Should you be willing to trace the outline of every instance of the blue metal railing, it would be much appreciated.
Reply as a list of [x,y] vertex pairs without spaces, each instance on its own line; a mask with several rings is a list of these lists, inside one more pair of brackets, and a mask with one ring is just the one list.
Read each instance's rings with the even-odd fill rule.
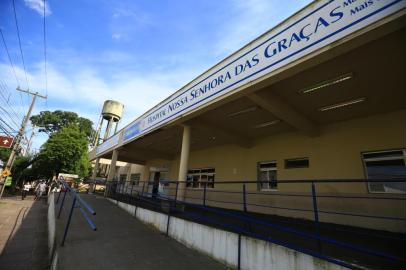
[[63,177],[59,177],[58,181],[61,186],[60,191],[57,198],[56,204],[58,204],[60,199],[61,193],[63,193],[62,200],[58,211],[57,218],[59,219],[61,215],[63,209],[66,196],[69,193],[72,198],[72,204],[70,209],[68,218],[67,222],[65,226],[64,232],[61,243],[61,246],[63,246],[65,242],[70,226],[73,213],[74,209],[78,208],[92,230],[96,232],[97,228],[95,224],[91,219],[88,214],[88,213],[92,215],[97,215],[94,209],[78,195],[76,191],[69,186],[69,184],[64,181]]
[[[319,200],[376,200],[379,205],[384,199],[392,202],[391,207],[397,202],[397,206],[405,207],[406,194],[359,194],[355,193],[348,195],[337,193],[331,194],[317,191],[317,186],[326,184],[333,185],[345,183],[392,182],[399,182],[406,183],[405,179],[377,180],[357,179],[353,180],[308,180],[278,181],[278,184],[306,184],[311,186],[307,193],[301,194],[290,192],[277,192],[267,193],[251,191],[247,191],[247,185],[253,184],[258,185],[260,181],[216,181],[215,186],[234,184],[234,190],[218,190],[207,187],[207,182],[203,182],[203,189],[180,188],[180,181],[165,181],[160,184],[170,185],[165,187],[167,194],[152,194],[150,186],[158,183],[150,182],[139,182],[136,186],[128,182],[111,182],[107,187],[107,196],[130,203],[136,204],[140,202],[152,205],[159,209],[162,200],[169,202],[168,225],[167,231],[169,231],[169,220],[171,214],[180,213],[177,205],[181,204],[188,208],[180,214],[184,216],[188,216],[196,220],[230,229],[235,232],[278,244],[352,269],[357,269],[357,267],[348,262],[335,258],[323,251],[322,244],[327,244],[347,251],[356,252],[395,263],[406,264],[404,256],[394,255],[389,252],[379,250],[343,239],[324,235],[326,229],[342,232],[348,238],[349,233],[360,236],[374,237],[391,241],[406,241],[406,235],[380,232],[375,230],[358,228],[343,225],[330,227],[327,223],[320,222],[320,214],[324,218],[331,216],[344,216],[351,218],[374,220],[389,222],[406,223],[406,216],[392,216],[376,213],[371,214],[361,213],[361,210],[348,212],[342,209],[324,210]],[[279,211],[293,211],[312,214],[311,220],[296,219],[280,220],[276,222],[272,219],[263,220],[258,214],[264,213],[252,211],[251,207],[275,209]],[[255,196],[276,196],[296,200],[300,197],[310,199],[310,208],[303,207],[297,208],[292,207],[249,202]],[[311,249],[261,233],[251,230],[251,225],[259,226],[272,229],[298,238],[311,240],[317,242],[317,248]],[[298,225],[313,228],[311,232],[295,227],[287,227],[286,224]],[[227,217],[244,224],[240,226],[234,222],[226,222],[220,217]],[[178,199],[178,194],[182,189],[185,193],[183,200]],[[228,194],[235,197],[228,199],[222,198],[221,194]],[[241,191],[235,191],[235,184],[241,184]],[[208,195],[218,194],[215,199]],[[242,212],[235,212],[236,206]],[[211,217],[215,214],[218,218]]]

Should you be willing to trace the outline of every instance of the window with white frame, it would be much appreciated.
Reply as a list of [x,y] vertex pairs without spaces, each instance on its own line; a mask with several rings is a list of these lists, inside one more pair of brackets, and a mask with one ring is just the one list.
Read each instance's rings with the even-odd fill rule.
[[134,173],[136,174],[131,174],[130,177],[131,184],[134,185],[138,186],[139,185],[140,177],[140,173]]
[[277,190],[277,165],[276,161],[273,161],[269,162],[259,162],[258,165],[258,181],[260,181],[258,186],[260,190]]
[[187,178],[187,182],[186,186],[188,187],[195,188],[202,188],[206,185],[207,188],[214,188],[215,170],[214,168],[201,168],[197,169],[192,169],[188,171]]
[[[400,149],[396,150],[392,150],[371,152],[366,152],[362,154],[366,177],[369,179],[377,179],[375,180],[384,179],[406,179],[406,149]],[[393,193],[406,193],[406,182],[369,182],[368,187],[370,192]]]

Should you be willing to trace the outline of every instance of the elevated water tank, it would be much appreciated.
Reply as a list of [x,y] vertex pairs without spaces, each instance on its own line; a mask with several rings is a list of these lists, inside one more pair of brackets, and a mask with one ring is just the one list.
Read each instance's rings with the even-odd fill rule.
[[[117,101],[111,100],[106,100],[103,105],[102,111],[100,117],[99,123],[93,139],[93,145],[96,146],[100,144],[100,138],[102,138],[102,142],[108,139],[110,136],[116,134],[118,127],[118,125],[122,117],[124,108],[123,104]],[[113,129],[114,133],[112,134],[110,133],[114,125],[116,127]],[[105,125],[105,130],[103,135],[102,128]],[[102,123],[107,122],[107,125]]]
[[114,118],[112,119],[114,122],[118,122],[122,117],[124,105],[117,101],[111,100],[106,100],[104,103],[102,111],[102,115],[103,119],[110,121],[111,118]]

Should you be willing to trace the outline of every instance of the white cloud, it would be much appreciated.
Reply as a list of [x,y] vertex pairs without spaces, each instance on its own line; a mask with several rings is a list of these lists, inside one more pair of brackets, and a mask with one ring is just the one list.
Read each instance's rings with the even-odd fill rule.
[[[96,125],[104,100],[111,99],[123,102],[125,109],[121,127],[133,120],[138,116],[145,112],[200,74],[210,65],[205,59],[197,57],[194,53],[185,54],[185,52],[162,55],[158,61],[139,64],[146,58],[138,59],[142,56],[123,51],[107,51],[84,54],[72,49],[50,48],[48,51],[51,59],[48,63],[48,103],[51,107],[46,107],[44,101],[38,101],[34,114],[44,110],[55,110],[59,109],[73,111],[84,117],[89,118]],[[215,43],[214,47],[208,46],[208,51],[222,57],[228,55],[269,29],[303,6],[308,0],[289,0],[283,3],[275,0],[231,0],[230,8],[222,21],[213,32],[218,32],[214,36]],[[143,30],[153,25],[153,21],[149,15],[139,10],[120,8],[116,8],[111,15],[109,26],[112,39],[123,41],[134,39],[139,30]],[[38,63],[29,66],[28,77],[31,89],[44,94],[44,80],[43,63]],[[0,78],[4,78],[9,86],[15,86],[16,83],[9,66],[0,63]],[[25,0],[25,4],[42,15],[44,0]],[[25,88],[24,71],[20,68],[16,67],[16,71],[21,84]],[[47,15],[51,14],[47,1]],[[208,52],[199,52],[204,55]]]
[[[174,91],[181,85],[179,78],[184,78],[188,76],[179,72],[164,75],[156,73],[145,76],[134,71],[123,71],[115,74],[111,79],[107,79],[93,67],[81,65],[76,66],[76,72],[70,73],[65,73],[52,63],[48,62],[48,101],[49,107],[42,99],[38,99],[33,114],[37,114],[41,111],[46,110],[63,110],[76,112],[80,116],[88,118],[96,125],[104,101],[108,99],[116,100],[123,103],[125,107],[124,114],[120,127],[124,126],[165,98]],[[31,91],[36,91],[45,95],[44,82],[43,63],[38,63],[30,68],[28,75]],[[0,74],[11,90],[17,86],[14,77],[10,76],[10,67],[4,64],[0,64]],[[14,109],[25,113],[28,107],[29,98],[24,96],[24,106],[19,107],[15,106]],[[38,136],[34,144],[37,149],[45,140],[44,136]],[[17,75],[20,79],[24,78],[24,71],[16,66]],[[14,104],[19,104],[19,92],[14,92],[13,96],[15,100]]]
[[129,5],[124,2],[124,3],[117,2],[118,7],[115,8],[112,14],[109,27],[112,34],[112,39],[117,40],[131,41],[135,39],[137,32],[153,25],[153,21],[150,15],[142,10],[138,9],[136,5]]
[[230,5],[231,9],[228,14],[228,18],[224,20],[224,24],[220,28],[218,41],[215,47],[215,53],[222,55],[228,55],[234,51],[235,51],[275,26],[282,21],[287,18],[286,14],[292,14],[302,8],[305,4],[310,2],[310,0],[289,0],[285,1],[275,0],[232,0]]
[[115,40],[117,40],[121,39],[122,35],[117,33],[113,34],[112,33],[112,38]]
[[[56,63],[48,62],[48,103],[53,105],[57,110],[56,104],[66,110],[75,110],[78,114],[88,116],[95,122],[105,100],[110,99],[122,102],[125,106],[125,114],[122,125],[126,124],[158,103],[203,72],[205,64],[198,61],[181,62],[194,57],[189,55],[173,55],[165,56],[146,71],[141,67],[137,69],[134,55],[120,51],[107,51],[101,52],[96,55],[86,55],[82,56],[73,51],[65,51],[58,49]],[[215,47],[217,53],[227,55],[232,51],[238,49],[247,42],[258,36],[258,32],[264,32],[283,19],[279,14],[286,6],[275,3],[279,1],[257,0],[233,0],[234,4],[231,13],[233,20],[224,20],[224,24],[219,26],[221,37]],[[44,83],[43,63],[38,63],[29,69],[28,77],[31,88],[43,93]],[[136,17],[137,12],[121,9],[116,9],[112,19],[117,20],[121,17]],[[10,86],[14,84],[10,69],[7,65],[0,65],[0,77],[8,78]],[[111,67],[117,67],[111,74],[101,73],[98,66]],[[17,75],[24,84],[24,71],[16,66]],[[112,37],[117,39],[122,37],[120,33],[115,33]],[[139,22],[149,23],[146,14],[141,21]],[[44,2],[37,0],[26,0],[26,2]],[[303,3],[297,5],[294,9],[299,9]],[[172,69],[176,65],[179,69]]]
[[45,2],[45,0],[24,0],[26,6],[36,11],[39,15],[44,16],[44,3],[45,5],[45,16],[48,16],[52,14],[52,12],[48,3],[49,2]]
[[[115,74],[110,78],[106,78],[101,74],[93,66],[77,65],[75,72],[65,73],[52,63],[48,63],[48,104],[52,104],[52,110],[60,109],[74,111],[80,115],[89,118],[96,124],[100,112],[104,101],[108,99],[116,100],[123,103],[125,107],[125,112],[121,126],[125,125],[137,117],[168,96],[176,90],[190,78],[192,78],[192,74],[190,70],[184,71],[175,70],[170,73],[162,74],[158,72],[152,72],[147,75],[134,71],[124,70]],[[31,90],[45,94],[44,87],[44,82],[43,63],[36,63],[28,74]],[[10,67],[0,63],[0,77],[5,78],[8,85],[16,85],[15,80],[9,76],[10,71]],[[50,108],[45,107],[45,103],[39,100],[34,113],[37,113],[42,110],[51,110]],[[23,79],[24,73],[20,68],[16,67],[17,76]]]

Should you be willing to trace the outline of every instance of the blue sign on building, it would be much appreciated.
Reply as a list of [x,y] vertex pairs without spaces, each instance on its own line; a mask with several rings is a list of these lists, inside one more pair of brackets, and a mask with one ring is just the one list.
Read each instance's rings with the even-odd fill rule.
[[124,135],[124,139],[122,140],[127,141],[129,139],[133,138],[139,134],[141,130],[140,129],[140,122],[135,122],[137,123],[134,123],[127,128],[125,130]]

